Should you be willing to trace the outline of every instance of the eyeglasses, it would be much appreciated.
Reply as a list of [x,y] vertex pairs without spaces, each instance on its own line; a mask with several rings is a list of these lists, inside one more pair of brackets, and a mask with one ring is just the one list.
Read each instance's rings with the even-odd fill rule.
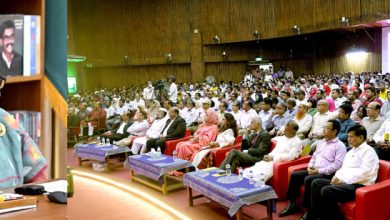
[[6,81],[6,78],[1,76],[0,77],[0,88],[1,90],[4,86]]

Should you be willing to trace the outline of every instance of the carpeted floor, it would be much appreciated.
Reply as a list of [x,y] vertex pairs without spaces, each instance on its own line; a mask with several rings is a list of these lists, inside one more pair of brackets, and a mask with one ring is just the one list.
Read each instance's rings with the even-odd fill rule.
[[[160,219],[175,219],[175,217],[170,215],[163,210],[159,210],[157,207],[138,197],[129,193],[122,192],[126,198],[118,198],[119,205],[115,206],[115,200],[105,201],[100,198],[92,199],[94,194],[87,194],[90,196],[77,196],[78,193],[83,194],[85,190],[95,188],[97,183],[85,181],[86,179],[75,177],[75,197],[69,200],[68,211],[68,219],[77,219],[81,217],[90,217],[94,219],[121,219],[126,216],[132,219],[156,219],[158,215]],[[91,163],[85,162],[82,167],[79,167],[77,158],[73,154],[73,149],[68,149],[68,163],[72,168],[105,177],[115,181],[121,183],[148,194],[172,207],[176,208],[180,212],[184,214],[191,219],[210,219],[214,220],[225,219],[236,219],[228,217],[227,210],[216,203],[207,199],[199,199],[194,202],[194,207],[188,207],[187,191],[183,188],[169,193],[165,196],[160,192],[137,182],[130,182],[129,174],[129,170],[122,168],[117,168],[110,172],[97,172],[92,170]],[[257,204],[243,207],[244,219],[261,219],[266,217],[266,208]],[[272,219],[289,220],[295,220],[300,218],[303,214],[302,212],[289,216],[280,219],[275,212]],[[286,206],[287,202],[277,202],[277,212],[279,212]],[[113,207],[118,207],[119,211],[108,212],[106,206]],[[88,206],[88,202],[92,202],[99,207]],[[156,213],[158,210],[161,214],[151,215],[151,213]]]

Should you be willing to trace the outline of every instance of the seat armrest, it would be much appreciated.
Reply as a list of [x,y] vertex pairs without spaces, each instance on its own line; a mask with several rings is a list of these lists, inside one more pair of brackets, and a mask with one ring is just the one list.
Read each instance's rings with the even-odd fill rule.
[[176,145],[180,142],[187,141],[193,137],[194,136],[188,136],[186,137],[182,137],[184,138],[177,139],[166,141],[165,145],[166,147],[164,153],[166,155],[172,156],[173,152],[176,148]]
[[229,152],[234,149],[240,150],[241,146],[241,143],[237,144],[229,146],[223,148],[213,149],[212,151],[214,160],[213,165],[217,167],[219,167],[220,163],[221,165],[223,161],[226,157],[228,153]]
[[356,201],[355,214],[356,220],[365,220],[369,219],[382,220],[388,219],[390,215],[390,210],[388,206],[390,203],[390,179],[388,179],[383,181],[376,183],[372,185],[361,187],[356,190],[356,196],[355,203]]
[[290,181],[291,176],[293,172],[297,171],[306,170],[308,166],[308,163],[302,163],[302,164],[291,166],[288,168],[288,180]]
[[291,166],[307,163],[310,161],[311,156],[304,156],[292,161],[275,162],[273,166],[273,175],[272,179],[273,187],[280,201],[282,201],[286,199],[286,195],[288,187],[289,179],[288,172],[288,168]]

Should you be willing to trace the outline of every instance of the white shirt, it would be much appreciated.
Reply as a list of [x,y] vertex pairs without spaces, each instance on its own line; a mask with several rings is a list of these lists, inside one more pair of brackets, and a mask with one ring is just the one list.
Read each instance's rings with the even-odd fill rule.
[[109,106],[111,107],[105,108],[106,114],[106,118],[108,118],[115,115],[116,111],[114,107],[113,106]]
[[374,133],[373,140],[377,143],[381,141],[384,141],[384,134],[386,133],[390,133],[390,119],[386,119],[377,131]]
[[139,136],[143,136],[147,134],[146,133],[149,127],[147,120],[144,120],[140,122],[138,121],[134,121],[134,122],[127,130],[127,132],[131,135]]
[[311,132],[314,137],[319,136],[321,136],[322,137],[324,133],[324,129],[326,125],[327,121],[334,118],[333,114],[331,112],[327,111],[326,113],[322,114],[319,113],[321,112],[317,112],[313,117],[313,123],[312,127]]
[[235,140],[234,133],[232,129],[228,129],[223,132],[219,133],[217,137],[215,143],[216,141],[219,145],[219,148],[222,148],[228,146],[233,145]]
[[336,109],[337,109],[342,105],[344,101],[347,101],[347,98],[345,97],[341,97],[337,98],[335,101],[334,99]]
[[178,93],[177,86],[173,81],[171,85],[170,85],[168,94],[169,98],[173,103],[177,103],[177,97]]
[[286,136],[279,136],[272,139],[277,141],[277,143],[275,147],[269,155],[273,157],[273,161],[290,161],[296,159],[300,154],[302,149],[301,142],[301,141],[297,135],[291,138],[287,138]]
[[187,109],[184,111],[183,112],[183,116],[181,116],[185,119],[187,127],[188,125],[189,127],[192,123],[197,122],[198,119],[200,114],[199,113],[196,109],[192,108],[193,109]]
[[369,185],[374,184],[376,180],[379,167],[379,160],[377,155],[374,149],[365,142],[355,149],[354,147],[348,151],[345,157],[341,168],[336,172],[335,176],[339,179],[343,181],[348,184],[355,184],[357,183],[365,185]]
[[118,107],[120,106],[117,107],[115,113],[119,115],[122,115],[123,113],[128,111],[128,107],[124,105],[122,106],[124,107]]
[[145,101],[143,99],[139,99],[138,102],[135,98],[132,102],[132,110],[138,109],[139,104],[140,105],[145,107]]
[[266,74],[264,80],[267,82],[272,81],[272,79],[273,79],[271,74]]
[[162,119],[155,119],[151,126],[147,131],[146,134],[149,138],[158,138],[162,131],[168,119],[169,118],[165,117]]
[[8,68],[9,70],[11,67],[11,62],[7,61],[9,60],[7,59],[5,54],[4,53],[3,51],[2,56],[3,60],[5,61]]
[[251,171],[257,180],[262,173],[266,181],[273,176],[273,166],[274,162],[283,161],[290,161],[296,159],[302,151],[301,141],[297,135],[291,138],[287,138],[286,136],[280,136],[273,139],[277,141],[277,145],[269,155],[273,157],[273,161],[265,161],[263,160],[258,162],[253,166],[244,170],[244,178],[248,178]]
[[122,122],[117,131],[115,132],[118,134],[124,134],[124,131],[123,130],[127,123],[128,122]]
[[242,111],[240,110],[239,109],[236,113],[232,111],[230,112],[234,117],[237,123],[238,123],[241,117],[241,115]]
[[150,86],[146,87],[145,87],[143,91],[143,95],[144,99],[148,100],[152,100],[155,99],[154,87],[153,86],[149,87]]
[[293,120],[299,125],[299,131],[298,129],[297,134],[305,134],[310,131],[313,121],[312,115],[306,114],[305,115],[302,119],[298,120],[296,116],[295,116]]
[[170,121],[170,122],[163,132],[162,136],[163,134],[163,136],[167,136],[167,132],[170,127],[175,120],[176,118]]
[[239,121],[239,125],[241,129],[245,129],[249,127],[251,123],[252,118],[257,117],[258,117],[257,112],[253,109],[251,109],[248,111],[243,110],[241,113],[241,117]]
[[286,71],[285,74],[285,78],[289,78],[294,79],[293,73],[290,69],[290,71]]

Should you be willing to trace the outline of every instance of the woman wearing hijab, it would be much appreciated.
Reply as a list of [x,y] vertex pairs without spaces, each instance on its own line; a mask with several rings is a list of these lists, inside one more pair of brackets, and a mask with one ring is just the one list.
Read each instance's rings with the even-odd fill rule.
[[213,141],[214,141],[218,133],[218,116],[216,112],[209,108],[205,113],[204,123],[200,126],[194,134],[194,137],[187,141],[181,142],[177,144],[176,149],[178,158],[192,161],[196,153],[202,148],[209,145]]
[[[21,185],[25,183],[36,182],[42,182],[48,180],[44,172],[47,167],[47,162],[40,151],[38,147],[20,124],[16,121],[14,117],[0,107],[0,183],[0,188],[7,188]],[[0,91],[4,87],[6,79],[0,76]]]

